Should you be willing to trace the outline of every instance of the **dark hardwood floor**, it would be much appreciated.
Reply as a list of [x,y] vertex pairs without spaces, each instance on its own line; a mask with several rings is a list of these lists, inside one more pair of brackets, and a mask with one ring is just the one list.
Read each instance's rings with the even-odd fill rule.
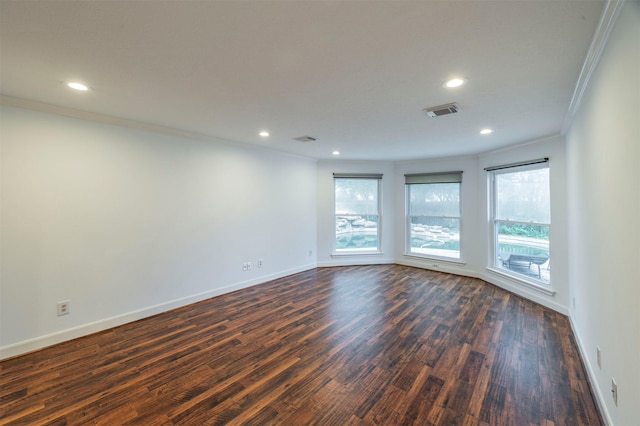
[[421,424],[556,425],[602,424],[566,317],[479,280],[395,265],[317,269],[287,277],[1,362],[0,424],[100,425],[242,424],[265,425]]

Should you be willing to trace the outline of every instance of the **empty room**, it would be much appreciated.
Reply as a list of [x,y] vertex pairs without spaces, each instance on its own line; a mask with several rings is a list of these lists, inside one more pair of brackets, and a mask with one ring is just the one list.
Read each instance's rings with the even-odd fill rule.
[[424,0],[34,1],[0,0],[0,425],[171,425],[236,424],[259,425],[553,425],[640,425],[640,53],[640,0]]

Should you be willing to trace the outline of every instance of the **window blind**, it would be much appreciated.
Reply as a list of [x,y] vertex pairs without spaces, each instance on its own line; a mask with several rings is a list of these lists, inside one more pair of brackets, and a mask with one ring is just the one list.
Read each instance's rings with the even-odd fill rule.
[[333,177],[336,178],[350,178],[371,179],[382,179],[383,175],[384,174],[362,173],[333,173]]
[[422,184],[445,183],[462,183],[462,171],[455,171],[453,172],[430,173],[412,174],[405,174],[405,184]]

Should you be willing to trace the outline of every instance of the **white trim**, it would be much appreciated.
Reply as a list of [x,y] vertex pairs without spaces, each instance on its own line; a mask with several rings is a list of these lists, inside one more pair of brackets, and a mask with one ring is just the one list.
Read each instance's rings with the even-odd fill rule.
[[550,286],[539,284],[535,281],[526,279],[522,275],[514,273],[509,273],[508,271],[497,268],[491,267],[485,268],[490,272],[512,280],[517,284],[527,286],[527,287],[545,294],[551,296],[555,295],[555,290]]
[[590,79],[600,60],[610,34],[626,0],[607,0],[605,4],[597,27],[577,81],[567,113],[563,122],[561,133],[564,134],[570,129],[576,114],[581,105],[584,94],[589,84]]
[[403,256],[408,258],[419,259],[426,262],[442,262],[449,263],[453,265],[465,266],[467,262],[462,259],[458,259],[450,258],[442,256],[443,257],[433,255],[429,256],[425,255],[421,255],[414,253],[404,253]]
[[378,260],[358,259],[339,261],[326,261],[318,262],[318,267],[352,266],[357,265],[386,264],[395,264],[463,276],[480,279],[486,282],[497,286],[511,293],[529,300],[565,315],[568,315],[569,312],[567,307],[543,296],[542,294],[554,297],[555,293],[553,289],[548,288],[524,281],[498,271],[489,269],[484,273],[479,273],[465,268],[466,263],[453,261],[430,259],[405,255],[403,259],[382,259]]
[[410,256],[405,256],[405,259],[395,261],[395,263],[399,265],[408,266],[429,270],[474,278],[482,278],[474,271],[464,269],[465,264],[463,263],[430,259],[419,258]]
[[[497,286],[509,292],[517,295],[541,305],[567,316],[569,312],[568,307],[560,304],[554,301],[544,297],[540,292],[552,296],[556,293],[553,291],[541,291],[542,289],[527,285],[519,280],[515,280],[511,277],[487,268],[486,272],[478,277],[481,279]],[[534,292],[529,290],[537,290]]]
[[417,165],[421,167],[419,168],[424,168],[425,164],[440,164],[444,162],[453,161],[475,160],[478,158],[478,154],[466,154],[468,155],[436,157],[431,157],[399,160],[392,161],[395,165],[399,165],[408,166]]
[[539,284],[532,280],[528,280],[521,275],[514,273],[512,274],[505,270],[492,267],[488,265],[487,270],[495,274],[500,275],[513,281],[518,284],[524,285],[530,288],[545,294],[549,296],[553,296],[556,292],[551,285],[545,286],[547,285]]
[[[515,283],[513,279],[503,274],[480,274],[463,268],[464,263],[447,261],[438,261],[438,266],[429,265],[421,258],[413,258],[407,255],[405,259],[357,259],[353,256],[349,256],[337,261],[325,261],[308,264],[250,280],[234,283],[220,288],[167,302],[76,327],[8,345],[0,348],[0,360],[20,355],[66,341],[98,332],[210,298],[315,268],[346,266],[396,264],[481,279],[505,290],[568,316],[568,308],[531,292],[526,288]],[[553,290],[547,294],[554,295]],[[509,278],[507,281],[501,278]]]
[[258,143],[254,144],[229,140],[200,133],[160,125],[121,118],[52,104],[4,95],[0,95],[0,104],[8,106],[83,120],[98,123],[171,136],[175,136],[200,141],[213,142],[229,146],[238,147],[275,153],[286,156],[309,161],[317,163],[318,159],[300,154],[296,154],[286,151],[271,147],[267,147]]
[[606,425],[612,425],[614,424],[606,405],[604,397],[599,386],[597,386],[597,380],[595,372],[587,356],[588,352],[586,350],[571,316],[569,314],[569,320],[572,331],[575,338],[582,362],[585,367],[591,391],[594,396],[599,410],[603,417],[603,420]]
[[234,291],[260,284],[290,275],[316,268],[317,264],[311,263],[309,264],[253,279],[234,283],[208,291],[162,303],[101,320],[45,335],[0,347],[0,360],[24,354],[56,344],[102,331],[155,315],[164,312]]
[[355,259],[352,257],[350,258],[346,258],[343,260],[321,261],[316,264],[318,268],[330,267],[349,266],[379,265],[388,264],[396,264],[397,262],[393,259]]
[[491,156],[495,156],[495,155],[522,149],[523,148],[530,145],[537,145],[543,143],[552,142],[562,137],[562,133],[556,133],[534,139],[528,140],[499,148],[489,150],[481,152],[476,155],[476,158],[482,159]]
[[380,251],[367,251],[364,249],[361,251],[357,251],[351,250],[343,252],[333,252],[331,253],[331,257],[336,257],[338,258],[343,257],[366,256],[380,256],[384,255],[384,252]]
[[382,259],[376,262],[363,259],[343,262],[329,261],[318,262],[318,267],[352,266],[359,265],[384,264],[394,264],[413,267],[456,275],[477,278],[501,288],[511,293],[568,316],[569,311],[567,307],[533,292],[528,290],[535,288],[539,292],[552,296],[556,293],[552,290],[542,289],[535,287],[525,286],[518,280],[513,280],[512,277],[502,274],[496,274],[486,273],[480,274],[474,271],[462,268],[462,264],[444,261],[436,264],[417,260],[424,260],[408,257],[404,259]]

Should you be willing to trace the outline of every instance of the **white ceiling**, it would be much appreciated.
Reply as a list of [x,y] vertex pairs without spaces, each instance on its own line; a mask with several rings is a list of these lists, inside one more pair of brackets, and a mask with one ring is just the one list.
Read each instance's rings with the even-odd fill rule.
[[[332,158],[331,151],[339,149],[343,159],[397,160],[471,154],[559,133],[605,0],[397,1],[1,1],[0,8],[1,94],[245,143],[256,144],[315,158]],[[425,117],[422,108],[456,101],[461,107],[460,113],[434,118]],[[452,76],[467,76],[468,84],[456,89],[444,89],[441,84]],[[93,89],[85,93],[72,92],[62,84],[68,80],[84,81]],[[291,139],[305,134],[318,139],[305,144]],[[483,126],[496,129],[489,137],[478,134]],[[266,140],[257,135],[264,128],[272,133]]]

